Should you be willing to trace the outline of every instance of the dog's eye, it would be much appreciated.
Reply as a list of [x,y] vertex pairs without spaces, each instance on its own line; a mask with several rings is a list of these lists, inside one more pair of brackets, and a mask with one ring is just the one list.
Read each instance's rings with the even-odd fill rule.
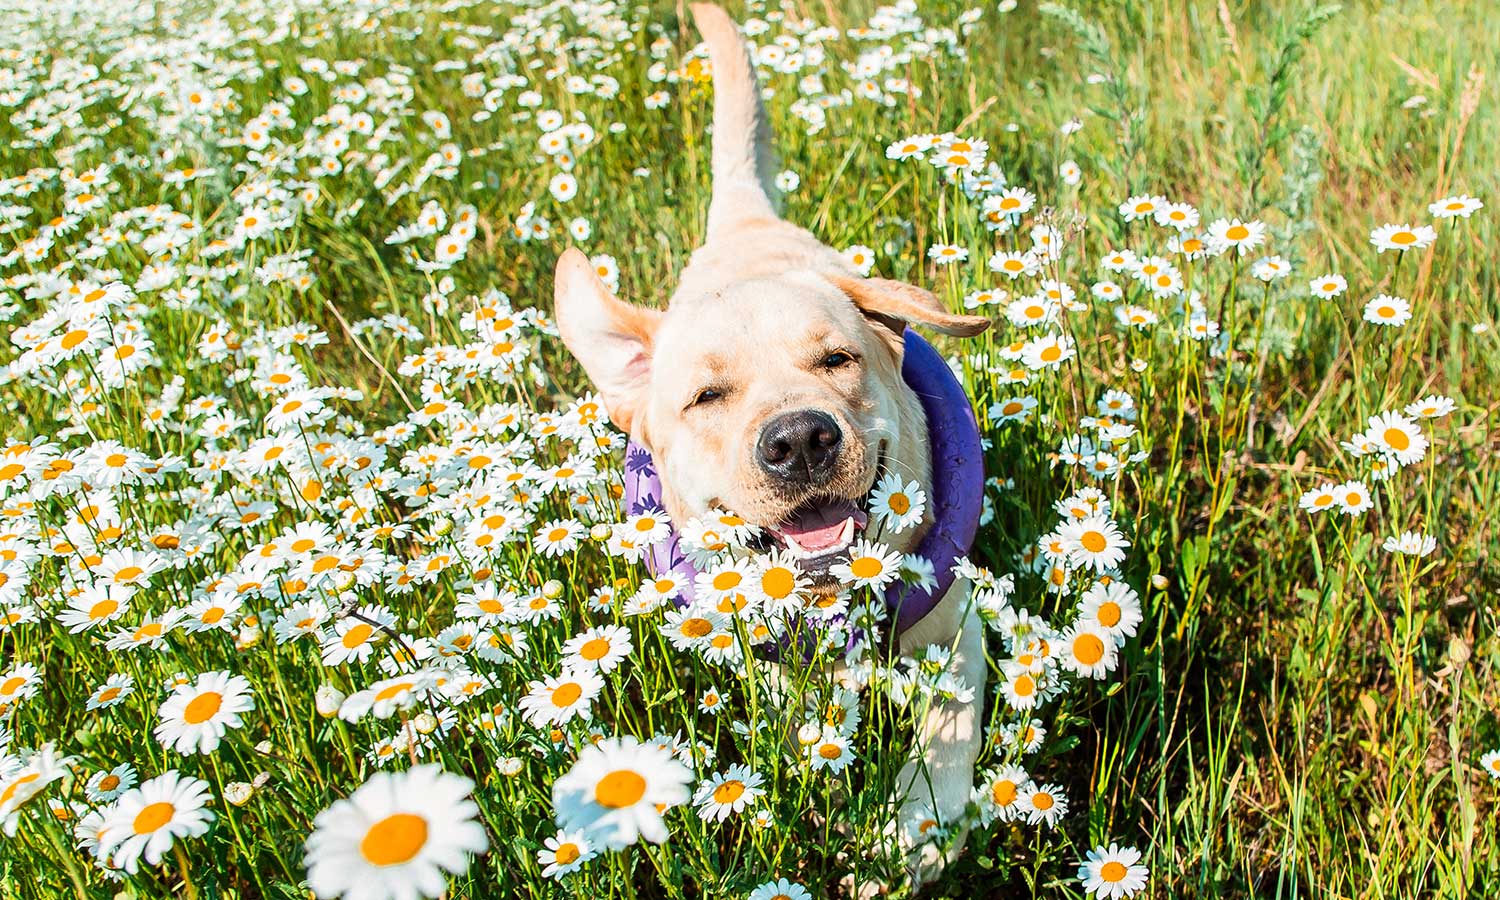
[[720,390],[712,388],[704,388],[697,393],[690,404],[690,407],[704,405],[722,399],[723,394]]
[[834,351],[829,353],[821,360],[820,365],[825,368],[830,369],[835,369],[840,368],[854,361],[854,357],[850,354],[844,351]]

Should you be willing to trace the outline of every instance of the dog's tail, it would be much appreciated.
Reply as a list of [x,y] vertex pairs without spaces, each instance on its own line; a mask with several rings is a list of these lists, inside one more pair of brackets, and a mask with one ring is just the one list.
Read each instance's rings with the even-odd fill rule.
[[721,7],[710,3],[695,3],[690,6],[695,22],[707,45],[711,64],[714,90],[712,153],[712,196],[707,226],[710,236],[748,218],[776,217],[774,185],[770,181],[774,166],[770,128],[763,111],[755,71],[736,24]]

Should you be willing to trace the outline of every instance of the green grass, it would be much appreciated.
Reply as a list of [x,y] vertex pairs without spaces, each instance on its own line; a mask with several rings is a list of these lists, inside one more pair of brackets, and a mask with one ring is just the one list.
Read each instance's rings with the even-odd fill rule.
[[[1029,187],[1069,239],[1056,273],[1087,297],[1110,249],[1163,250],[1167,234],[1115,208],[1132,193],[1162,194],[1220,216],[1262,220],[1292,276],[1266,288],[1228,257],[1183,266],[1232,341],[1227,357],[1165,326],[1125,333],[1100,300],[1068,320],[1078,359],[1023,389],[1039,400],[1038,416],[988,429],[994,507],[974,559],[999,575],[1056,523],[1051,502],[1087,482],[1051,463],[1057,447],[1108,386],[1131,391],[1147,461],[1104,485],[1132,544],[1124,579],[1140,591],[1146,618],[1108,680],[1072,687],[1039,715],[1049,734],[1027,771],[1064,787],[1073,809],[1057,830],[1000,824],[974,832],[964,855],[923,896],[1082,896],[1076,863],[1091,846],[1135,845],[1152,871],[1147,897],[1480,897],[1500,887],[1500,846],[1493,825],[1496,784],[1478,765],[1499,742],[1496,621],[1500,118],[1494,111],[1500,8],[1465,2],[991,4],[956,45],[913,57],[899,72],[923,92],[885,107],[855,98],[814,135],[791,112],[799,76],[771,75],[768,103],[783,166],[801,176],[784,213],[834,246],[874,247],[879,273],[930,287],[952,305],[981,287],[1006,286],[983,262],[996,249],[1025,243],[978,226],[978,206],[921,163],[886,161],[886,143],[919,131],[981,136],[1010,183]],[[511,3],[382,11],[380,28],[363,32],[343,3],[297,10],[277,35],[270,20],[242,10],[222,19],[219,50],[191,24],[209,21],[211,3],[132,17],[93,9],[7,14],[20,79],[1,128],[0,175],[112,158],[114,187],[102,209],[37,261],[16,261],[0,274],[46,273],[115,211],[169,202],[201,231],[168,287],[201,283],[203,296],[188,309],[140,292],[159,363],[110,393],[88,398],[83,358],[38,374],[0,379],[0,433],[9,441],[53,435],[67,448],[108,439],[190,458],[208,445],[195,431],[142,428],[145,404],[178,374],[186,399],[217,393],[249,423],[224,445],[243,448],[260,433],[268,404],[197,341],[221,320],[253,340],[258,330],[306,322],[328,334],[329,344],[294,352],[313,385],[354,386],[362,402],[334,401],[349,431],[371,434],[420,405],[421,378],[396,373],[419,345],[347,327],[371,316],[400,313],[432,343],[461,344],[466,298],[495,288],[520,308],[551,309],[551,272],[572,216],[588,217],[584,248],[619,262],[620,296],[662,303],[701,235],[709,189],[706,85],[647,81],[645,45],[659,33],[672,42],[664,63],[679,63],[697,39],[664,4],[619,9],[645,29],[599,65],[572,14],[549,13],[565,45],[487,54],[471,68],[528,74],[545,99],[540,108],[584,115],[602,139],[579,156],[578,198],[561,205],[546,193],[554,163],[537,161],[535,124],[514,118],[518,88],[483,122],[442,60],[471,60],[524,10]],[[325,682],[351,692],[383,676],[374,664],[325,667],[307,640],[278,645],[269,623],[288,601],[274,594],[251,604],[266,633],[238,650],[232,635],[174,633],[160,651],[110,651],[53,621],[75,552],[36,560],[28,588],[42,618],[0,634],[5,668],[28,661],[43,671],[39,694],[11,713],[11,752],[49,742],[77,758],[44,796],[83,802],[83,782],[98,768],[131,761],[145,778],[174,768],[209,781],[219,819],[210,833],[122,884],[107,881],[38,797],[0,848],[0,897],[295,897],[305,876],[301,845],[321,811],[376,769],[363,755],[396,720],[348,725],[313,713],[313,694]],[[605,855],[554,884],[541,876],[534,852],[554,833],[551,786],[576,753],[515,717],[483,730],[480,712],[513,709],[529,680],[556,672],[563,640],[608,616],[584,611],[589,591],[618,577],[635,586],[640,573],[611,561],[595,545],[557,561],[510,544],[490,562],[503,581],[563,584],[561,620],[531,629],[532,656],[524,665],[470,661],[495,687],[427,757],[475,781],[491,849],[452,883],[451,896],[741,896],[776,876],[832,892],[851,868],[863,877],[894,875],[882,807],[911,740],[911,710],[871,689],[861,698],[860,764],[839,778],[808,771],[773,728],[733,735],[729,722],[775,723],[763,676],[670,649],[650,620],[628,619],[637,649],[594,706],[597,733],[649,736],[660,730],[714,746],[705,774],[746,761],[766,776],[771,826],[670,812],[665,845]],[[228,255],[197,258],[239,215],[245,148],[219,145],[280,92],[302,58],[367,60],[365,71],[309,89],[291,111],[297,125],[280,136],[293,144],[338,87],[410,67],[409,113],[379,152],[412,160],[383,190],[404,183],[440,143],[417,117],[446,111],[465,157],[456,173],[388,204],[363,155],[318,182],[319,200],[285,228]],[[1425,426],[1424,460],[1377,486],[1376,507],[1358,520],[1296,509],[1305,489],[1368,473],[1339,443],[1365,428],[1367,416],[1446,393],[1458,407]],[[207,481],[214,493],[277,501],[277,516],[222,543],[184,571],[161,572],[119,626],[182,604],[202,578],[308,517],[337,522],[329,501],[361,496],[346,478],[326,478],[327,500],[303,503],[301,479]],[[183,756],[149,735],[159,720],[159,684],[174,672],[236,671],[258,700],[215,755]],[[383,239],[428,201],[474,205],[478,234],[461,262],[445,273],[422,273]],[[463,385],[473,409],[488,402],[559,409],[586,387],[560,342],[531,332],[526,377]],[[166,490],[116,490],[124,533],[100,547],[136,545],[212,504],[172,474]],[[386,603],[407,633],[432,637],[450,622],[474,559],[413,594],[358,589],[358,602]],[[233,100],[198,123],[156,118],[165,102],[146,93],[93,95],[107,78],[140,90],[148,70],[140,55]],[[1428,202],[1462,191],[1490,204],[1470,219],[1441,223],[1430,250],[1378,255],[1368,234],[1383,223],[1426,223]],[[976,409],[1019,390],[984,372],[1019,331],[1001,319],[966,347]],[[266,256],[307,249],[316,282],[304,292],[247,275]],[[55,172],[11,203],[33,207],[0,251],[63,211]],[[565,91],[543,71],[563,64],[618,80],[615,100]],[[151,255],[141,245],[115,246],[67,275],[109,268],[132,284]],[[1409,298],[1409,324],[1390,330],[1360,323],[1364,302],[1380,292]],[[1048,596],[1034,574],[1019,575],[1014,603],[1064,623],[1074,602]],[[91,97],[74,119],[39,85],[70,66],[99,65],[67,84]],[[837,37],[826,42],[829,91],[854,86],[840,65],[880,43]],[[54,303],[7,281],[8,330],[36,321]],[[1381,541],[1408,528],[1438,539],[1434,555],[1414,562],[1380,550]],[[796,6],[820,23],[850,29],[870,21],[870,4]],[[547,497],[536,519],[615,520],[609,502],[571,510],[567,496]],[[84,703],[116,671],[136,678],[124,705],[85,712]],[[524,202],[553,223],[547,240],[516,242],[508,231]],[[185,192],[162,186],[161,173],[189,165],[218,170]],[[1340,272],[1351,290],[1332,302],[1307,297],[1306,281]],[[1005,651],[994,634],[988,721],[1018,719],[994,696]],[[940,240],[968,248],[969,263],[937,269],[924,256]],[[225,784],[270,778],[242,808],[221,800]],[[52,526],[77,504],[51,496],[26,515]],[[419,505],[392,490],[370,512],[385,522]],[[954,26],[962,6],[921,4],[929,26]],[[188,265],[247,264],[218,282],[189,277]],[[695,711],[711,684],[730,704],[717,718]],[[445,313],[425,298],[449,274],[457,284]],[[432,520],[415,520],[434,547],[455,546]],[[320,153],[280,177],[303,184]],[[539,460],[559,460],[565,446],[537,440]],[[410,537],[387,543],[402,558],[422,553]],[[1063,185],[1058,168],[1075,160],[1084,180]],[[655,112],[641,98],[663,88],[672,102]],[[426,430],[415,443],[453,444],[452,434]],[[46,95],[35,124],[13,115]],[[499,760],[524,759],[522,774],[501,775]],[[228,61],[261,61],[253,80]]]

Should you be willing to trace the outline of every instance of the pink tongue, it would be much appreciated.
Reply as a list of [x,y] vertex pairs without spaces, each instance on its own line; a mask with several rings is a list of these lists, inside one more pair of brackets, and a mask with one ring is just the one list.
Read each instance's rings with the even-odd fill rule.
[[864,526],[867,516],[849,501],[837,501],[801,511],[776,528],[783,536],[793,541],[804,550],[816,551],[837,545],[847,519],[853,518],[857,526]]

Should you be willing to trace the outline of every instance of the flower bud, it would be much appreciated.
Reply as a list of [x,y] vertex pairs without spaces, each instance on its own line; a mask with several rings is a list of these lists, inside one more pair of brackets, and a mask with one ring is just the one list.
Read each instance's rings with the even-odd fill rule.
[[224,789],[224,799],[233,806],[241,807],[248,803],[254,793],[254,788],[250,783],[235,781],[226,785]]
[[346,697],[345,694],[330,684],[321,684],[315,694],[315,707],[318,714],[324,718],[331,718],[337,714]]

